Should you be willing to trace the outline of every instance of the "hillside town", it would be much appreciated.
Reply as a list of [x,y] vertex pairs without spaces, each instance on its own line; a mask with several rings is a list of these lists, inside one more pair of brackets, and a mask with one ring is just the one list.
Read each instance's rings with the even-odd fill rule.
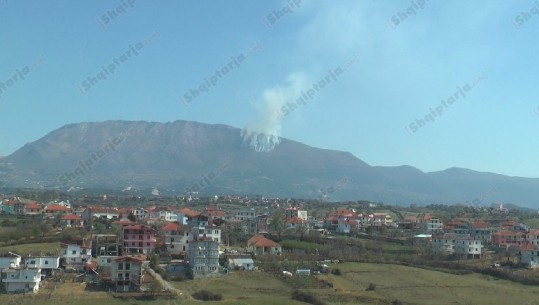
[[[193,280],[215,276],[224,276],[232,272],[265,269],[269,259],[279,260],[299,254],[313,256],[320,262],[339,260],[335,254],[297,245],[309,241],[315,246],[348,238],[359,240],[378,240],[413,247],[426,246],[425,252],[415,251],[413,256],[428,255],[445,260],[493,261],[493,267],[501,267],[503,254],[519,268],[539,268],[539,230],[511,218],[509,210],[501,204],[488,208],[473,209],[466,207],[450,217],[419,211],[410,208],[388,207],[380,203],[359,203],[356,208],[341,207],[337,204],[316,203],[328,211],[321,213],[307,202],[294,200],[218,196],[207,200],[188,198],[185,205],[166,204],[163,200],[155,200],[152,205],[115,206],[104,196],[101,204],[72,203],[68,200],[55,200],[44,202],[17,197],[3,197],[0,202],[0,226],[7,231],[17,227],[17,221],[26,220],[41,224],[44,229],[36,234],[2,242],[0,257],[0,284],[4,293],[38,292],[46,281],[54,281],[67,274],[76,275],[73,280],[97,283],[105,290],[116,293],[168,292],[167,286],[154,284],[162,279]],[[296,270],[279,270],[285,274],[307,274],[311,276],[329,271],[325,262],[312,265],[298,266]],[[42,241],[58,241],[59,249],[45,251],[32,245]],[[23,255],[14,250],[18,244],[27,244],[31,250]],[[359,252],[342,260],[351,259],[361,261],[363,254]]]

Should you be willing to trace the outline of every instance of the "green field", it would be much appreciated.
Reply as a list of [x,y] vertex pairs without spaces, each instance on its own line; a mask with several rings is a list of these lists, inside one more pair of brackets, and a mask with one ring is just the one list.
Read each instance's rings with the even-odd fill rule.
[[[332,265],[332,268],[339,268],[343,274],[339,276],[330,274],[317,276],[318,279],[331,283],[334,287],[304,289],[302,290],[317,296],[328,304],[340,305],[349,304],[389,304],[398,299],[404,304],[510,304],[535,305],[539,304],[539,287],[523,285],[478,274],[457,275],[397,265],[379,264],[345,263]],[[38,295],[12,296],[0,295],[0,304],[13,305],[37,304],[50,305],[56,304],[69,305],[90,305],[99,304],[122,305],[156,305],[205,304],[191,298],[189,293],[202,289],[223,295],[224,301],[206,303],[209,304],[258,304],[262,305],[279,304],[306,304],[289,299],[293,289],[289,284],[293,280],[285,281],[264,272],[236,272],[227,276],[194,281],[174,282],[173,285],[182,292],[182,297],[175,299],[141,300],[131,299],[123,300],[114,298],[106,292],[89,292],[84,290],[85,284],[70,283],[60,284],[55,289],[51,282],[42,288]],[[371,283],[375,285],[375,290],[365,291]]]
[[26,256],[29,254],[35,254],[39,252],[46,253],[57,253],[61,255],[63,250],[61,248],[60,242],[53,242],[49,243],[39,243],[25,244],[9,246],[0,247],[0,253],[13,252],[22,256]]

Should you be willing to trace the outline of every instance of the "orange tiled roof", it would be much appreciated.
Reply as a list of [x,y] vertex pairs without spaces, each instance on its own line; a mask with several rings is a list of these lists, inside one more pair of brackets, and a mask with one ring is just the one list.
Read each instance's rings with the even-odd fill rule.
[[62,220],[81,220],[83,219],[79,216],[74,214],[69,214],[62,217]]
[[161,228],[162,231],[178,231],[180,229],[180,225],[176,223],[172,222],[170,222]]

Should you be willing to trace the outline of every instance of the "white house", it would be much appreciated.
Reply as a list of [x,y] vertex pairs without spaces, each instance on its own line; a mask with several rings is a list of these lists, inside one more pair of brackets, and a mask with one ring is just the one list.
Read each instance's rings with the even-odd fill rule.
[[52,271],[58,269],[60,266],[60,256],[41,256],[39,257],[29,257],[25,259],[25,264],[26,268],[41,269],[43,275],[51,275]]
[[149,218],[150,214],[147,210],[141,207],[138,207],[132,211],[133,214],[138,220],[143,221]]
[[78,270],[82,270],[85,264],[90,261],[92,257],[91,246],[91,241],[83,240],[81,244],[73,243],[66,244],[62,244],[62,247],[65,248],[62,258],[65,260],[65,266],[72,267]]
[[455,254],[463,257],[472,258],[480,258],[482,251],[482,241],[473,237],[469,236],[467,237],[461,237],[457,238],[455,246]]
[[133,257],[125,256],[123,257],[119,257],[112,260],[110,269],[111,271],[111,278],[112,282],[115,286],[117,292],[121,292],[140,291],[140,287],[143,282],[143,275],[144,267],[149,262],[139,257]]
[[438,254],[442,254],[451,255],[455,253],[455,245],[457,237],[457,235],[452,233],[443,233],[445,234],[436,235],[432,237],[433,248],[433,252]]
[[0,270],[3,269],[13,267],[19,267],[21,263],[21,256],[11,252],[6,255],[1,257],[0,258]]
[[5,291],[9,293],[28,292],[30,291],[36,293],[38,292],[41,279],[41,269],[30,269],[19,267],[15,268],[11,268],[3,269],[0,276],[2,285]]

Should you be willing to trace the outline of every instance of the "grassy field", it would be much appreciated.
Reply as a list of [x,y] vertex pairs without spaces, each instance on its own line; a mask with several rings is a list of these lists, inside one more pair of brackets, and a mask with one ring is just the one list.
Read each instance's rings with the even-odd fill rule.
[[[539,287],[523,285],[478,274],[456,275],[416,268],[395,265],[377,264],[346,263],[332,265],[333,268],[339,268],[343,274],[339,276],[331,274],[316,276],[321,280],[331,283],[333,287],[302,290],[317,296],[329,305],[362,304],[390,304],[397,299],[404,304],[427,304],[431,305],[444,304],[506,304],[535,305],[539,304]],[[42,288],[38,295],[12,296],[0,295],[0,304],[11,305],[41,304],[46,305],[92,305],[99,304],[122,305],[176,305],[205,304],[191,298],[190,293],[203,289],[223,295],[223,301],[211,302],[207,304],[248,304],[252,305],[291,304],[307,304],[291,300],[292,287],[286,282],[266,273],[260,272],[236,272],[227,276],[194,281],[176,282],[172,284],[182,292],[182,297],[175,299],[143,300],[130,299],[124,300],[114,298],[105,292],[89,292],[85,290],[85,284],[67,283],[55,287],[51,282]],[[370,284],[376,286],[373,291],[365,291]]]
[[14,252],[15,253],[23,256],[27,256],[29,254],[35,254],[36,252],[51,253],[56,253],[58,250],[61,255],[62,250],[59,242],[52,242],[50,243],[41,243],[25,244],[9,246],[0,247],[0,253]]

